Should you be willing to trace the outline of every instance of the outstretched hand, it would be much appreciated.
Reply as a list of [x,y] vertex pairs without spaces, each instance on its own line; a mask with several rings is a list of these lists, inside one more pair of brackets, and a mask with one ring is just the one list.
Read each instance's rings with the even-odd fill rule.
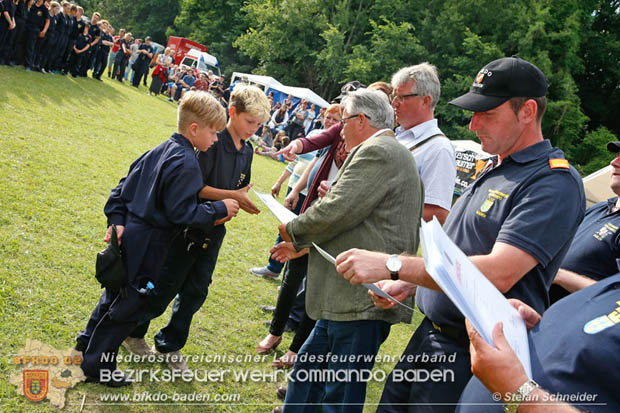
[[282,155],[288,162],[295,160],[297,154],[303,150],[303,146],[302,142],[298,140],[294,140],[294,141],[290,143],[284,148],[274,153],[274,156]]
[[254,186],[254,184],[250,184],[246,186],[235,191],[236,194],[235,199],[239,204],[240,208],[247,212],[251,214],[259,214],[260,210],[252,202],[249,198],[248,193],[249,189]]

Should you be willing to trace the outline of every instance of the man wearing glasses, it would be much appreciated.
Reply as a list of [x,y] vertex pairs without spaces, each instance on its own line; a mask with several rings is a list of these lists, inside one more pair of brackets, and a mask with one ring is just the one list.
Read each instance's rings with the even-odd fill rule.
[[[342,102],[344,108],[341,134],[349,154],[326,194],[295,219],[280,226],[280,234],[285,241],[292,242],[298,251],[315,243],[334,256],[353,247],[415,253],[418,247],[418,231],[423,207],[422,184],[409,152],[395,140],[391,128],[394,122],[394,114],[386,95],[379,91],[359,90],[347,93]],[[322,257],[315,248],[311,248],[309,254],[306,295],[306,310],[311,319],[318,320],[311,334],[299,351],[286,395],[284,411],[304,412],[317,410],[317,404],[322,404],[323,412],[341,411],[362,412],[366,393],[366,381],[359,375],[372,369],[378,349],[388,335],[392,324],[411,321],[411,311],[402,307],[384,310],[375,306],[365,287],[351,284],[337,274],[334,265]]]
[[435,66],[428,63],[423,63],[403,68],[394,74],[391,82],[393,87],[392,106],[395,112],[396,120],[400,125],[396,130],[396,139],[411,151],[414,158],[425,189],[424,212],[423,217],[425,221],[430,221],[434,215],[443,224],[450,210],[456,176],[455,151],[449,140],[437,126],[437,121],[434,117],[434,110],[440,96],[440,84]]

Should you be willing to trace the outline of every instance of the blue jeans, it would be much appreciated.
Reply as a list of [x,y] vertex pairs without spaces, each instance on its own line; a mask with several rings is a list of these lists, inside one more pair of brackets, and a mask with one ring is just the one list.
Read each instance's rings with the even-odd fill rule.
[[[322,408],[322,413],[341,412],[362,412],[366,393],[366,381],[354,381],[356,373],[365,370],[371,370],[374,364],[374,357],[390,332],[390,323],[378,320],[366,320],[346,322],[319,320],[307,340],[301,348],[290,379],[285,401],[284,412],[315,412]],[[340,372],[334,380],[328,381],[320,380],[311,382],[307,377],[325,370]],[[342,380],[342,371],[348,372],[353,379],[349,381]],[[369,361],[364,357],[356,357],[354,361],[349,360],[349,355],[371,356]],[[324,360],[319,360],[321,355]]]

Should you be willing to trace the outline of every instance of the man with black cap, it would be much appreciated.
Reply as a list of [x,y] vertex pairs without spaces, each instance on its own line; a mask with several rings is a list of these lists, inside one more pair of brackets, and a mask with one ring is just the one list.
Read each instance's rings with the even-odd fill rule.
[[610,163],[612,168],[610,182],[610,188],[617,195],[607,200],[597,203],[586,210],[585,216],[576,233],[569,250],[554,280],[554,284],[550,290],[550,298],[552,304],[569,294],[589,286],[618,272],[618,267],[616,261],[620,256],[620,188],[620,141],[607,143],[607,150],[618,155]]
[[[517,298],[541,313],[549,306],[548,290],[584,214],[585,198],[581,178],[564,157],[563,153],[542,136],[541,123],[546,104],[547,79],[537,67],[517,57],[497,59],[485,66],[477,75],[469,92],[449,103],[474,112],[469,127],[478,135],[484,151],[497,155],[454,205],[444,225],[445,232],[498,289],[508,297]],[[410,295],[417,284],[416,303],[425,316],[386,383],[378,412],[407,411],[453,411],[463,389],[471,376],[469,344],[463,316],[426,273],[423,258],[350,249],[337,257],[337,271],[353,284],[381,281],[381,288],[400,300]],[[383,308],[391,308],[394,304],[376,296],[375,304]],[[424,381],[424,372],[434,379]],[[412,376],[411,371],[422,373]]]

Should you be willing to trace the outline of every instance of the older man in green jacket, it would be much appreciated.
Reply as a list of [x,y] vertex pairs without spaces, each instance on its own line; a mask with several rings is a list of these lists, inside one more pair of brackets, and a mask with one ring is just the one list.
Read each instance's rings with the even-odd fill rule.
[[[351,248],[385,251],[392,254],[415,253],[418,247],[419,226],[423,208],[423,189],[415,163],[407,149],[397,142],[391,129],[394,122],[393,110],[385,94],[374,91],[361,90],[350,94],[343,101],[342,133],[349,154],[327,194],[302,215],[280,228],[284,239],[292,241],[297,250],[311,246],[313,241],[334,256]],[[318,321],[312,333],[300,351],[291,377],[283,411],[316,411],[320,403],[324,412],[341,411],[362,411],[366,389],[365,375],[369,374],[380,346],[389,334],[391,324],[411,321],[411,311],[401,306],[387,310],[377,309],[364,286],[350,284],[337,273],[335,268],[312,247],[310,251],[307,281],[306,308],[309,316]],[[393,277],[398,278],[398,271],[393,271]]]

